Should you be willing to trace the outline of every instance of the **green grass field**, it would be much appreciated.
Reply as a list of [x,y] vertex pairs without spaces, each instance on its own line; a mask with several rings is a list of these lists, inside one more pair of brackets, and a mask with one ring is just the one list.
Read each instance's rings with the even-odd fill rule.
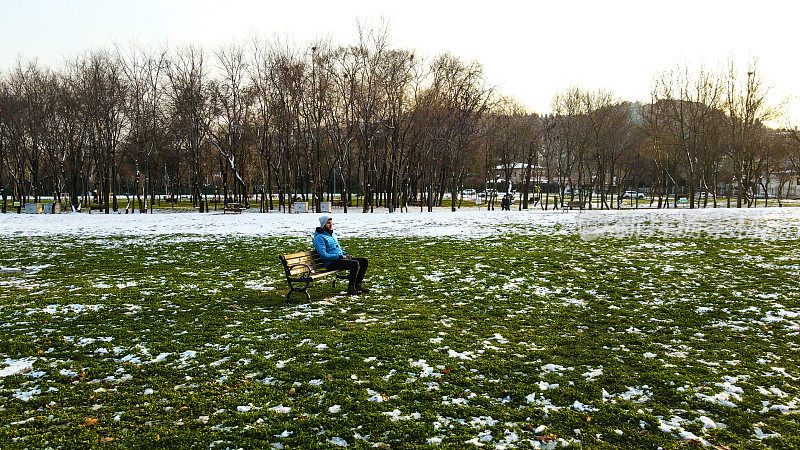
[[130,447],[302,448],[361,447],[411,448],[424,445],[547,448],[559,446],[669,448],[705,443],[724,448],[800,448],[800,293],[798,241],[688,238],[603,239],[506,233],[483,239],[363,238],[342,241],[351,253],[372,259],[368,280],[372,294],[348,298],[325,282],[311,288],[312,303],[285,303],[287,288],[276,256],[307,248],[305,239],[187,236],[87,238],[59,236],[43,238],[8,237],[0,248],[0,266],[29,268],[0,275],[0,448],[121,446]]

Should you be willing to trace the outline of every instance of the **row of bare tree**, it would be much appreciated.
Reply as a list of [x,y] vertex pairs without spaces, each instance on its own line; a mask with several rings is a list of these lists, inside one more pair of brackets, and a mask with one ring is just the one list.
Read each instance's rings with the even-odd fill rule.
[[654,85],[651,103],[643,104],[617,101],[610,92],[572,88],[554,96],[552,115],[541,117],[524,115],[514,106],[489,115],[487,120],[497,122],[497,126],[489,127],[486,147],[500,162],[501,179],[511,179],[515,160],[524,168],[522,208],[527,208],[529,185],[533,180],[544,208],[548,208],[550,192],[555,192],[559,207],[568,200],[588,201],[588,207],[620,208],[625,191],[649,192],[651,202],[659,208],[674,206],[684,197],[689,207],[718,205],[718,196],[724,194],[727,206],[755,206],[755,198],[774,195],[780,204],[786,193],[797,194],[800,183],[800,134],[797,129],[771,129],[765,125],[778,118],[781,111],[767,102],[767,91],[753,62],[745,75],[739,74],[732,63],[722,74],[701,70],[695,73],[684,67],[660,74]]
[[196,47],[156,51],[139,48],[94,51],[68,61],[60,71],[21,61],[0,79],[0,189],[5,213],[7,201],[38,201],[41,196],[68,197],[73,208],[96,203],[107,213],[118,210],[122,194],[127,205],[146,213],[162,197],[186,195],[201,212],[208,208],[208,196],[222,203],[249,204],[255,198],[261,211],[277,209],[287,212],[297,196],[317,204],[338,194],[346,207],[357,203],[365,213],[377,206],[434,208],[449,194],[455,200],[463,186],[485,187],[498,178],[513,180],[515,167],[523,167],[521,209],[538,200],[544,208],[562,206],[565,199],[590,196],[600,208],[618,208],[621,191],[647,188],[664,208],[682,192],[694,203],[696,190],[708,192],[715,205],[720,186],[736,186],[736,206],[750,205],[760,183],[765,188],[771,177],[791,177],[798,175],[798,132],[769,130],[764,124],[776,114],[766,103],[764,86],[753,68],[743,79],[732,70],[724,75],[683,70],[663,74],[655,84],[652,103],[645,105],[619,102],[609,93],[570,89],[555,96],[552,115],[529,114],[512,100],[497,96],[477,62],[467,63],[446,53],[426,62],[410,51],[390,48],[385,30],[360,29],[358,42],[344,47],[321,41],[303,50],[276,40],[231,44],[210,55]]
[[294,196],[312,197],[317,205],[335,190],[351,203],[353,194],[361,197],[364,212],[378,204],[399,206],[424,201],[430,208],[443,191],[457,192],[469,168],[465,162],[494,98],[478,63],[466,63],[445,53],[426,64],[409,51],[390,49],[383,31],[362,30],[356,45],[335,47],[322,41],[303,52],[282,43],[254,40],[247,45],[231,44],[210,56],[194,46],[173,51],[119,50],[115,53],[96,51],[70,61],[63,71],[53,71],[33,63],[20,64],[0,81],[0,187],[5,198],[38,200],[41,195],[69,196],[72,206],[96,202],[107,212],[118,209],[118,194],[124,192],[144,213],[160,194],[189,193],[193,204],[203,210],[209,191],[218,194],[223,202],[247,203],[258,193],[262,210],[277,208],[286,210]]

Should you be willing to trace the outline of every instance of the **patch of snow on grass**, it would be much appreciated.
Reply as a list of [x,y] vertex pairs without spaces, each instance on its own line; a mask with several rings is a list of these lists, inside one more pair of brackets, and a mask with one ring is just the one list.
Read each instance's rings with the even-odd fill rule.
[[34,362],[36,361],[36,358],[30,358],[14,359],[6,358],[3,363],[6,367],[0,369],[0,377],[4,377],[17,374],[21,372],[26,372],[32,370]]

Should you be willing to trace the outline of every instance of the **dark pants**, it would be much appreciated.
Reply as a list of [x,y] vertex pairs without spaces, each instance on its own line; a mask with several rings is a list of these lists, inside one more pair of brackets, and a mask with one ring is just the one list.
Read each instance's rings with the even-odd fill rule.
[[366,258],[358,257],[351,257],[348,255],[343,258],[330,263],[327,268],[331,270],[349,270],[349,274],[348,278],[349,286],[356,286],[361,285],[368,267],[368,261]]

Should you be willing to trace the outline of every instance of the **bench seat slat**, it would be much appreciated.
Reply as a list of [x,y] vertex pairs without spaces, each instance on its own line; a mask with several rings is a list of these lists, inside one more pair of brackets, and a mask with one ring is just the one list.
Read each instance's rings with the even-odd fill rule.
[[[301,266],[301,267],[294,268],[289,272],[292,276],[305,273],[307,272],[305,267]],[[327,271],[327,269],[323,268],[325,267],[321,265],[319,266],[311,266],[311,274],[316,273],[322,271]]]
[[314,279],[315,279],[332,274],[337,272],[339,271],[333,270],[326,270],[324,271],[315,273],[309,278]]

